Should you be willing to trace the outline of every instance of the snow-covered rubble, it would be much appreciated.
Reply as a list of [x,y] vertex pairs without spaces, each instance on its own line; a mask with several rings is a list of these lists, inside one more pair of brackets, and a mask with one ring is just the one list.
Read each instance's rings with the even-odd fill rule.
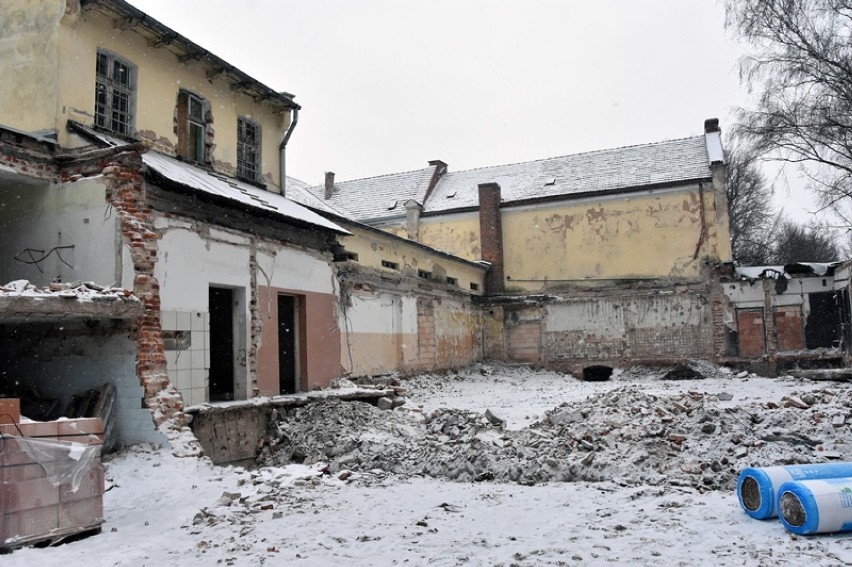
[[[103,534],[56,548],[18,550],[2,559],[3,566],[102,564],[117,565],[390,565],[697,565],[799,565],[828,566],[852,564],[852,537],[840,536],[800,537],[787,533],[778,521],[755,521],[740,509],[732,486],[733,472],[745,466],[821,460],[832,456],[852,461],[849,442],[850,383],[773,378],[704,369],[702,380],[661,380],[667,372],[640,368],[615,372],[610,381],[590,383],[557,373],[514,367],[481,365],[466,371],[401,380],[408,403],[388,411],[359,402],[322,400],[278,414],[273,423],[280,431],[277,448],[259,468],[215,467],[207,458],[176,458],[168,448],[133,447],[108,463]],[[495,481],[472,482],[483,470],[495,471]],[[580,478],[614,478],[587,483]],[[540,482],[572,478],[576,482]]]
[[[846,430],[852,399],[848,389],[826,386],[792,391],[774,399],[731,404],[740,379],[728,375],[725,392],[714,386],[712,393],[701,387],[703,380],[680,381],[681,391],[669,393],[649,392],[648,383],[632,384],[629,371],[615,385],[582,399],[563,402],[544,413],[540,420],[516,430],[508,429],[497,411],[448,408],[424,409],[404,406],[394,411],[383,411],[365,403],[328,400],[280,412],[275,418],[279,442],[262,462],[269,465],[327,462],[332,475],[345,471],[365,472],[378,470],[399,475],[428,477],[463,482],[490,480],[526,484],[556,481],[613,481],[628,487],[639,484],[689,486],[701,491],[734,488],[739,471],[748,466],[818,462],[852,454]],[[436,381],[448,381],[454,377],[432,377]]]

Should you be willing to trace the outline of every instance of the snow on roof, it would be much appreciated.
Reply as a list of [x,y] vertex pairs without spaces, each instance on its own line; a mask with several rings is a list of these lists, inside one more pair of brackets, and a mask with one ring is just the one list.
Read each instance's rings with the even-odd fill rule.
[[[576,154],[533,161],[444,173],[427,200],[427,191],[436,165],[419,170],[336,183],[333,197],[326,202],[338,209],[345,210],[357,220],[369,220],[405,215],[403,204],[410,199],[423,203],[425,212],[439,212],[478,206],[478,187],[480,183],[496,182],[501,186],[502,202],[508,203],[531,199],[576,195],[707,179],[711,177],[708,143],[704,135],[687,138]],[[310,187],[310,191],[319,199],[324,198],[324,185]]]
[[[423,169],[343,182],[335,182],[335,189],[331,199],[324,202],[342,211],[346,211],[346,215],[358,220],[373,219],[406,215],[404,203],[411,199],[422,203],[426,194],[436,166],[431,165]],[[325,186],[321,185],[308,188],[319,199],[324,200]]]
[[286,194],[287,198],[307,207],[342,217],[350,216],[346,212],[338,210],[333,207],[328,203],[319,198],[310,192],[309,185],[301,180],[287,176],[286,181]]
[[145,153],[142,157],[146,166],[171,181],[190,188],[247,205],[253,208],[275,213],[285,218],[327,229],[343,234],[349,234],[349,232],[316,213],[293,201],[276,193],[269,192],[226,176],[205,170],[152,151]]
[[650,144],[596,151],[515,164],[488,167],[445,174],[425,205],[425,212],[436,212],[478,206],[478,184],[492,182],[500,184],[502,201],[508,203],[530,199],[575,195],[710,178],[709,164],[704,135]]

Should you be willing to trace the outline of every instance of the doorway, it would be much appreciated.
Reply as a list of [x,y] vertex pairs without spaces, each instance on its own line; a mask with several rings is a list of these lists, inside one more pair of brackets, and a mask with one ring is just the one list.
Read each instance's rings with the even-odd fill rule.
[[209,324],[210,328],[209,377],[210,401],[226,401],[234,399],[234,293],[232,289],[210,287],[209,292]]
[[279,390],[281,394],[289,394],[299,391],[299,362],[297,354],[299,346],[298,334],[298,298],[290,295],[278,295],[277,305],[278,325],[278,347],[279,379]]

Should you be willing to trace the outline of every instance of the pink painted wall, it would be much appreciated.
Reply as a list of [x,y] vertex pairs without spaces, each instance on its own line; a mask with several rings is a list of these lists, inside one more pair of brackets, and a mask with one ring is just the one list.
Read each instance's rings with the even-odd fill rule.
[[260,396],[279,395],[277,295],[282,294],[298,297],[299,356],[301,372],[298,390],[305,391],[328,386],[331,380],[341,375],[341,339],[337,325],[336,300],[334,295],[279,288],[258,286],[258,311],[262,326],[260,346],[258,350],[258,369],[257,386]]

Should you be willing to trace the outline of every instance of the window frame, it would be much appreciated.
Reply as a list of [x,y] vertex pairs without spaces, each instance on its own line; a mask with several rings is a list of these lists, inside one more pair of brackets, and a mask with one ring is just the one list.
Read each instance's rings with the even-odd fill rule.
[[[214,146],[211,142],[212,134],[211,126],[212,122],[212,116],[211,105],[207,99],[190,91],[181,89],[178,93],[175,117],[175,132],[178,138],[177,149],[178,158],[187,162],[202,165],[212,163],[212,150]],[[194,108],[199,109],[197,114],[193,112]]]
[[[96,73],[93,122],[96,127],[120,136],[132,137],[135,131],[136,109],[136,102],[138,89],[137,76],[137,67],[128,59],[108,50],[98,49],[96,53]],[[116,77],[116,64],[121,65],[126,71],[126,80],[122,81],[120,77]],[[105,61],[106,74],[102,73],[102,61]],[[125,100],[126,107],[115,106]]]
[[[238,116],[237,123],[237,145],[236,176],[241,179],[257,183],[261,181],[262,175],[262,128],[259,123],[245,116]],[[248,129],[253,129],[253,142],[248,141]]]

